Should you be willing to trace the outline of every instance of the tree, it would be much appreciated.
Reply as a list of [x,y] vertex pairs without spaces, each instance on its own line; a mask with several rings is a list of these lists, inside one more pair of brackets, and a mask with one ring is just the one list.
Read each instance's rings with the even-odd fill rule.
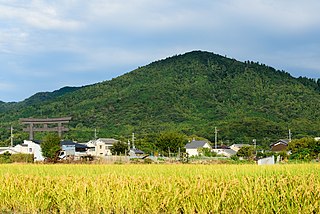
[[236,154],[237,156],[242,157],[247,159],[251,159],[253,157],[254,149],[252,146],[243,146],[243,148],[242,146]]
[[127,144],[120,141],[119,141],[115,143],[114,143],[112,147],[111,148],[111,152],[113,155],[118,154],[125,154],[128,149],[128,145]]
[[61,150],[60,145],[60,141],[61,141],[60,137],[56,134],[50,134],[52,133],[45,135],[43,142],[40,144],[42,152],[42,155],[50,161],[56,161],[55,159],[57,155],[57,153]]
[[291,151],[290,159],[310,160],[314,158],[317,158],[320,152],[320,141],[317,141],[313,138],[303,138],[299,139],[296,139],[291,141],[288,146],[288,150]]
[[173,132],[163,132],[165,133],[161,133],[156,139],[156,145],[159,150],[165,153],[170,152],[177,153],[179,149],[180,147],[180,149],[184,148],[187,142],[187,137],[179,133]]
[[216,157],[217,155],[217,153],[213,152],[212,152],[210,148],[198,148],[198,153],[206,157]]

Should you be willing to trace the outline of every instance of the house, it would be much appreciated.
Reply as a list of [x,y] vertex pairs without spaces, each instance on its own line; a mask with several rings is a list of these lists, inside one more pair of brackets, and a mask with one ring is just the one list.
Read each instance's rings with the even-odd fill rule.
[[39,141],[24,140],[23,144],[16,145],[16,146],[11,149],[18,153],[31,154],[35,155],[34,156],[34,160],[37,161],[43,161],[44,159],[44,157],[43,157]]
[[220,149],[213,149],[212,151],[216,153],[218,154],[216,155],[221,155],[229,158],[234,155],[236,155],[237,152],[231,149],[227,148],[222,148]]
[[108,156],[112,155],[111,150],[113,144],[118,142],[118,140],[110,138],[100,138],[96,140],[92,140],[85,144],[88,148],[88,154],[92,155],[93,156],[99,156],[101,157]]
[[61,148],[68,148],[73,147],[76,153],[77,152],[82,153],[86,153],[88,149],[88,147],[86,145],[78,143],[68,140],[63,140],[65,141],[61,141],[60,144]]
[[285,151],[287,149],[289,142],[289,140],[287,139],[281,139],[276,142],[270,145],[271,149],[271,151],[276,152]]
[[129,157],[132,158],[141,158],[143,159],[149,156],[150,155],[146,154],[142,151],[134,147],[135,148],[131,148],[129,152]]
[[231,149],[237,152],[243,147],[246,146],[251,146],[248,144],[234,144],[230,146],[230,150]]
[[314,138],[316,141],[320,141],[320,137],[316,137]]
[[208,142],[206,141],[198,141],[194,140],[192,141],[187,144],[186,143],[185,149],[186,147],[186,153],[190,156],[198,156],[199,154],[199,149],[203,148],[207,148],[211,150],[212,148]]
[[15,150],[14,151],[12,147],[0,147],[0,154],[3,154],[7,152],[11,154],[16,154],[17,152]]

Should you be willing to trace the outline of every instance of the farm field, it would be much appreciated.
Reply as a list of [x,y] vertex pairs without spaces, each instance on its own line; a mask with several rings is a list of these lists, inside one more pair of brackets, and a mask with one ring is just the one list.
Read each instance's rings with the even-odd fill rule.
[[148,165],[77,165],[5,164],[0,166],[0,213],[7,213],[320,213],[320,164],[295,164],[266,166],[248,165],[159,165],[154,164]]

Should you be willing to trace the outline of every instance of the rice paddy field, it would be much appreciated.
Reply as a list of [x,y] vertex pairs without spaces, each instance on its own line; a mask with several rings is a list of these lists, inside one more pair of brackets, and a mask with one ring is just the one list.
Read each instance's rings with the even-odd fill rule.
[[155,164],[147,165],[75,165],[9,164],[0,166],[0,213],[7,213],[320,213],[320,164],[294,164],[266,166],[248,165],[182,165],[168,164],[159,165]]

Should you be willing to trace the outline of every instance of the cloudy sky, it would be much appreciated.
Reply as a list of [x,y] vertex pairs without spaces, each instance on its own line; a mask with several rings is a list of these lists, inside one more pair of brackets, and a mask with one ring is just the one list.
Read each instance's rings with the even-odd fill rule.
[[48,1],[34,0],[0,0],[0,101],[20,101],[40,91],[52,91],[65,86],[80,86],[99,82],[113,78],[156,60],[194,50],[203,50],[220,54],[243,61],[247,60],[260,62],[291,73],[294,77],[303,76],[320,79],[320,0],[157,0],[52,0]]

